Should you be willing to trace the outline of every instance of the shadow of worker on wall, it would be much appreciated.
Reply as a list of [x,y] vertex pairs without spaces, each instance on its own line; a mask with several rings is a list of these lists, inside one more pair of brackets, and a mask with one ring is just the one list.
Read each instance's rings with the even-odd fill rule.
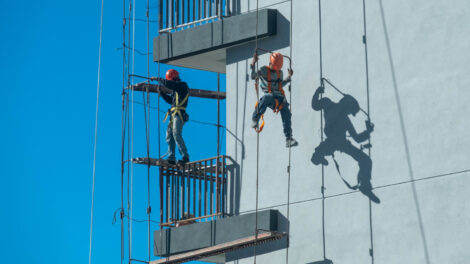
[[[312,156],[311,160],[313,164],[317,165],[321,164],[327,166],[328,162],[324,157],[330,155],[334,158],[334,151],[340,151],[350,156],[358,162],[359,170],[357,178],[358,184],[355,186],[351,186],[343,179],[350,189],[358,189],[372,201],[376,203],[380,203],[380,199],[372,192],[371,178],[372,162],[369,156],[360,149],[354,146],[350,141],[346,139],[346,131],[358,143],[364,142],[370,138],[370,134],[373,130],[373,125],[370,121],[366,121],[366,130],[360,133],[357,133],[348,116],[350,113],[354,116],[360,111],[360,107],[356,99],[350,95],[344,94],[343,98],[337,103],[332,102],[329,98],[320,98],[320,95],[324,93],[324,86],[320,86],[316,91],[312,99],[312,108],[316,111],[324,111],[325,126],[324,131],[326,137],[324,141],[319,144]],[[335,162],[339,173],[339,168],[335,160]]]

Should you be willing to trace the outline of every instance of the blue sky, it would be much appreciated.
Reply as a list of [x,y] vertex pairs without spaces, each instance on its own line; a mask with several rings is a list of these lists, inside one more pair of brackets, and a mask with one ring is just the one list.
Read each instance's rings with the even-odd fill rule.
[[[3,263],[88,263],[88,254],[94,131],[99,35],[100,1],[85,1],[77,2],[48,0],[42,1],[3,1],[0,13],[4,22],[0,24],[1,98],[0,110],[1,122],[0,136],[4,139],[0,153],[1,171],[0,197],[1,209],[0,225],[3,229],[0,238],[0,247]],[[112,226],[113,212],[120,207],[121,96],[122,84],[122,50],[118,50],[122,44],[122,2],[105,1],[99,124],[97,153],[93,263],[120,263],[120,222]],[[216,128],[191,122],[185,126],[184,133],[192,160],[216,156]],[[147,206],[146,167],[136,167],[134,182],[134,218],[141,219],[146,217],[145,210]],[[217,76],[213,73],[178,68],[182,77],[192,88],[216,90]],[[203,121],[216,122],[216,101],[205,99],[192,99],[188,110],[191,118]],[[134,131],[135,156],[145,156],[145,135],[142,106],[135,104]],[[136,258],[145,259],[147,255],[147,224],[134,223],[134,252]],[[136,48],[146,52],[146,23],[136,22]],[[157,156],[157,128],[156,111],[151,112],[151,154]],[[135,55],[135,74],[147,75],[146,56]],[[153,219],[157,219],[157,181],[152,180]],[[145,18],[146,1],[137,0],[136,18]],[[151,5],[151,19],[156,19],[155,1]],[[222,103],[221,123],[225,124],[225,103]],[[135,93],[135,100],[142,102],[142,93]],[[156,75],[156,65],[152,62],[151,69],[152,75]],[[156,35],[156,27],[152,24],[151,37]],[[156,180],[156,169],[152,169],[151,177]],[[152,105],[156,106],[157,96],[152,96]],[[167,146],[162,138],[162,154]],[[167,124],[161,124],[162,136]],[[162,73],[170,67],[162,65]],[[226,79],[222,75],[222,90]]]

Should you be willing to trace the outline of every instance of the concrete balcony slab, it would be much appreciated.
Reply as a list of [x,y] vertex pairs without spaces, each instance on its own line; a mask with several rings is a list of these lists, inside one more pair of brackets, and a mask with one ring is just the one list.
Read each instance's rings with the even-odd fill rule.
[[[154,61],[159,61],[167,64],[196,69],[225,73],[226,59],[226,49],[234,46],[252,41],[256,39],[256,20],[257,16],[256,12],[248,13],[226,18],[210,23],[205,24],[175,32],[167,33],[163,33],[159,36],[154,38],[153,43],[153,55]],[[260,39],[275,35],[277,30],[277,10],[273,9],[264,9],[259,11],[258,16],[258,38]]]

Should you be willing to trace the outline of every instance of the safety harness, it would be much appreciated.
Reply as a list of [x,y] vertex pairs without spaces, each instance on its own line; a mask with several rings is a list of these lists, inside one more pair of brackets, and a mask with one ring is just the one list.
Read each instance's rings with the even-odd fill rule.
[[186,109],[186,108],[182,106],[185,104],[189,97],[189,92],[181,102],[179,100],[179,93],[177,92],[175,92],[176,100],[175,106],[171,107],[167,112],[163,121],[164,122],[166,122],[167,118],[171,113],[170,124],[171,125],[176,114],[184,121],[184,119],[181,111],[187,110]]
[[[267,83],[268,93],[272,94],[272,82],[277,82],[278,84],[278,88],[280,92],[283,96],[285,96],[285,92],[284,92],[282,84],[282,80],[280,76],[280,71],[276,69],[277,80],[273,81],[271,79],[271,68],[266,66],[267,70]],[[277,114],[278,112],[282,110],[284,106],[282,102],[280,103],[278,99],[274,98],[275,102],[275,106],[273,110],[273,112]],[[264,115],[261,115],[260,119],[261,118],[262,122],[259,128],[255,128],[255,131],[259,133],[263,130],[265,122],[264,121]],[[255,85],[256,91],[258,91],[259,83],[259,78],[256,78]],[[256,102],[255,106],[255,110],[258,106],[260,102]]]

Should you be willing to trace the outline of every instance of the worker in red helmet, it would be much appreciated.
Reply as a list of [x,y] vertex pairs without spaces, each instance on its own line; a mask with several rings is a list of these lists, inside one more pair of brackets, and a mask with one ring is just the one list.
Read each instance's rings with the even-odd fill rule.
[[258,60],[258,56],[255,52],[251,65],[251,78],[254,80],[259,80],[261,88],[265,94],[261,97],[259,103],[255,105],[255,109],[252,115],[252,127],[256,129],[258,128],[258,124],[260,119],[269,106],[275,113],[280,112],[283,125],[283,131],[286,138],[286,147],[293,147],[298,145],[298,142],[292,137],[291,118],[291,113],[289,108],[289,104],[286,99],[283,87],[289,83],[293,74],[293,70],[288,68],[288,76],[284,80],[282,71],[283,61],[283,54],[277,53],[271,53],[269,65],[261,67],[257,72],[255,69],[255,65]]
[[182,135],[183,125],[189,120],[189,116],[186,111],[186,108],[188,104],[189,94],[189,89],[187,84],[180,79],[179,74],[175,69],[171,69],[166,72],[166,77],[165,79],[158,77],[152,77],[151,79],[159,82],[163,86],[172,91],[168,94],[160,92],[162,97],[171,107],[167,112],[164,121],[169,117],[170,119],[166,135],[166,139],[168,146],[168,162],[171,164],[176,164],[175,148],[177,146],[182,158],[179,162],[183,164],[189,162],[189,155],[184,141]]

